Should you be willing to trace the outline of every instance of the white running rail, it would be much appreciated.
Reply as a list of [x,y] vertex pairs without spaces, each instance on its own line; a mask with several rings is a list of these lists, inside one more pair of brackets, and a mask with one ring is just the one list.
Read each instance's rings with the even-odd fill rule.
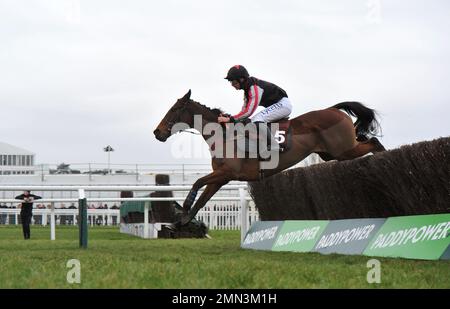
[[[219,206],[206,206],[197,214],[197,218],[203,221],[208,225],[210,229],[230,229],[234,226],[240,226],[241,232],[241,242],[242,242],[251,222],[258,220],[258,215],[255,209],[249,212],[248,202],[252,200],[247,191],[247,185],[226,185],[219,190],[224,191],[237,191],[236,196],[224,196],[211,198],[211,201],[222,201],[239,202],[238,209],[229,205]],[[79,192],[88,191],[188,191],[193,187],[189,186],[147,186],[149,185],[137,186],[124,185],[118,186],[81,186],[77,185],[69,186],[66,185],[62,186],[57,185],[51,186],[27,186],[5,185],[0,187],[0,191],[21,191],[25,190],[36,191],[77,191]],[[51,203],[51,209],[33,209],[34,215],[42,214],[42,221],[47,224],[47,215],[50,215],[51,239],[55,240],[55,234],[56,216],[60,215],[72,216],[74,225],[78,213],[78,209],[55,209],[54,203],[59,202],[68,202],[77,203],[79,199],[73,198],[48,199],[45,198],[35,201],[35,203]],[[142,201],[147,202],[156,201],[184,201],[183,197],[151,197],[129,198],[108,198],[87,198],[87,202],[109,202],[132,201]],[[96,217],[102,217],[102,222],[113,222],[113,217],[120,218],[120,211],[109,209],[88,209],[88,216],[92,225]],[[9,215],[15,214],[17,225],[17,219],[20,209],[7,209],[1,208],[0,214]],[[20,200],[10,199],[0,199],[0,203],[20,203]],[[144,215],[148,214],[149,206],[146,202]],[[148,219],[143,223],[148,226]],[[144,231],[149,230],[145,226]]]

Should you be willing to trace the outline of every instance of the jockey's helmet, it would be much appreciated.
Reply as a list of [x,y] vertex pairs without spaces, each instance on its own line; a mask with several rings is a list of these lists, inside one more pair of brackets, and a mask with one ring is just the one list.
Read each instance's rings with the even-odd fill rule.
[[235,65],[229,69],[226,77],[224,78],[227,79],[229,81],[238,80],[241,78],[248,78],[249,76],[249,74],[247,70],[244,66],[240,65]]

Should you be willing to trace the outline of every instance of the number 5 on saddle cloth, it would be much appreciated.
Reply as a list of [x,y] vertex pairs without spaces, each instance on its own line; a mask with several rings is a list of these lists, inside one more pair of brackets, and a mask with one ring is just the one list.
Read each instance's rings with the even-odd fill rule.
[[[281,153],[288,151],[290,149],[292,142],[292,130],[290,126],[290,122],[287,118],[274,123],[266,123],[262,122],[248,123],[243,126],[236,126],[237,134],[237,148],[241,151],[259,158],[267,158],[267,154],[277,151]],[[241,141],[245,138],[245,142]]]

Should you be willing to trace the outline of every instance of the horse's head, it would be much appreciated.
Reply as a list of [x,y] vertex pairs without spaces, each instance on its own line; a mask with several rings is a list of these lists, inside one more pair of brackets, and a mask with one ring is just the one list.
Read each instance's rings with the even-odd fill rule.
[[175,103],[166,114],[153,133],[158,140],[164,142],[173,134],[172,130],[175,124],[180,123],[185,123],[191,126],[192,119],[192,115],[188,108],[191,102],[190,98],[191,90],[189,90],[186,94]]

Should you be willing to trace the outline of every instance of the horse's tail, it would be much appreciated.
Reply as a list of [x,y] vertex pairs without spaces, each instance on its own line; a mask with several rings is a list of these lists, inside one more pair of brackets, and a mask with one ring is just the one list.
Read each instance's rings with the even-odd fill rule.
[[359,102],[342,102],[331,107],[346,111],[348,114],[357,118],[354,124],[356,133],[358,139],[367,139],[371,136],[376,136],[381,130],[380,124],[377,119],[377,115],[376,111],[365,106]]

